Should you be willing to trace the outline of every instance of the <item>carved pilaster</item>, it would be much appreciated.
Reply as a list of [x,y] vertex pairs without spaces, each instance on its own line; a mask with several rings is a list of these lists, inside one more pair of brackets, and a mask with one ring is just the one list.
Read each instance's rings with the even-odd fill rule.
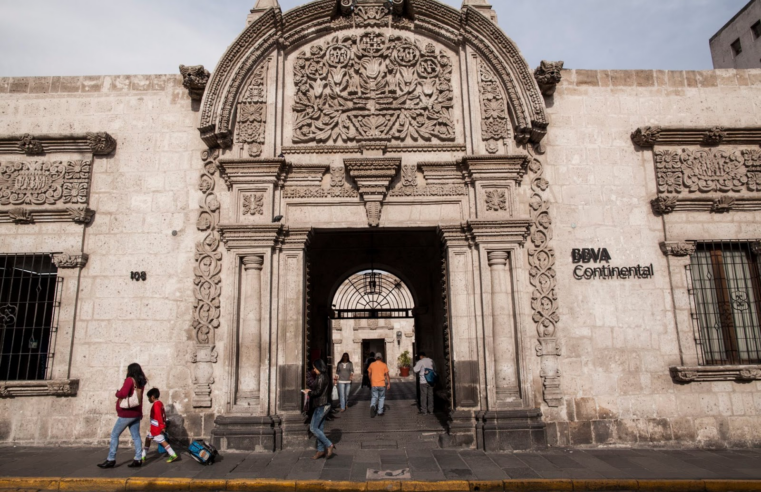
[[239,334],[238,365],[238,389],[236,397],[236,404],[251,404],[260,397],[261,334],[261,276],[264,260],[262,255],[249,255],[242,258],[243,268],[240,290],[242,294]]
[[213,365],[218,361],[218,355],[214,345],[208,344],[197,344],[195,352],[191,357],[191,362],[195,364],[194,368],[192,381],[193,385],[193,407],[198,408],[209,408],[212,404],[211,392],[212,392],[211,386],[215,381],[213,375]]
[[191,66],[180,65],[179,68],[181,74],[183,78],[183,87],[187,89],[191,99],[196,100],[201,100],[207,84],[210,78],[210,73],[205,69],[203,65]]
[[516,344],[512,310],[511,290],[508,271],[509,255],[507,251],[489,251],[487,254],[491,280],[491,292],[492,330],[493,338],[491,346],[494,354],[495,382],[498,401],[519,398],[520,394],[517,368],[516,363]]
[[562,80],[562,70],[564,63],[563,61],[551,62],[542,60],[539,67],[536,68],[534,72],[534,77],[538,84],[541,92],[545,97],[549,97],[554,94],[558,83]]
[[696,243],[692,241],[666,241],[660,243],[660,248],[664,255],[669,256],[675,256],[680,257],[685,256],[689,256],[695,253],[696,247]]
[[59,269],[64,268],[83,268],[87,263],[89,255],[85,253],[79,254],[55,254],[52,259],[53,264]]

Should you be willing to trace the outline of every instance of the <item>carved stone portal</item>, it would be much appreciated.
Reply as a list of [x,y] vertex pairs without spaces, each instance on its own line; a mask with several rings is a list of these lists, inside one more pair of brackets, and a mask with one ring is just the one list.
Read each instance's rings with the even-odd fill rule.
[[450,57],[430,43],[423,46],[409,38],[372,31],[367,31],[359,35],[336,36],[323,45],[316,45],[298,55],[294,68],[294,80],[296,91],[292,108],[294,115],[293,143],[378,140],[382,139],[404,141],[453,141],[455,137],[453,114],[452,65]]

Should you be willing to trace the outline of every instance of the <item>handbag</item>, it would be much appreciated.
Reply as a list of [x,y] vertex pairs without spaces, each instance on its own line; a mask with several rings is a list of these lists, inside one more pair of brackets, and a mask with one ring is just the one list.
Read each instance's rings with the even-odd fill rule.
[[125,409],[129,409],[136,408],[140,406],[140,400],[138,396],[138,389],[136,383],[133,377],[133,381],[134,387],[132,393],[128,398],[122,399],[119,404],[120,408]]
[[339,394],[337,386],[334,385],[332,389],[331,395],[331,399],[334,400],[334,401],[339,399]]

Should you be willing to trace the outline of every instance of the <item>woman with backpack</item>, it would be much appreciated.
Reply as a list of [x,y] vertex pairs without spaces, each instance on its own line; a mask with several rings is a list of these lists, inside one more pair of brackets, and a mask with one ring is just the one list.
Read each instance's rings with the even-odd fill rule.
[[119,437],[128,427],[135,446],[135,457],[132,463],[127,467],[141,467],[142,449],[140,431],[140,421],[143,415],[142,404],[144,388],[148,382],[139,364],[133,363],[128,366],[126,378],[121,388],[116,393],[116,411],[118,416],[110,437],[110,446],[108,456],[104,462],[96,465],[101,468],[112,468],[117,464],[115,460],[119,442]]

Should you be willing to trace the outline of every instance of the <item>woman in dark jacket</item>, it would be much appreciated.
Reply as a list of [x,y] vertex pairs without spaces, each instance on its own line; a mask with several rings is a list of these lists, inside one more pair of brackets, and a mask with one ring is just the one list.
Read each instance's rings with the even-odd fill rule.
[[325,362],[320,359],[314,362],[314,366],[313,371],[314,377],[309,388],[310,398],[313,410],[310,426],[310,430],[317,440],[317,452],[312,459],[318,459],[324,457],[330,459],[335,453],[335,447],[325,435],[323,430],[325,420],[331,409],[331,403],[330,399],[331,391],[331,384],[327,372],[327,368]]
[[[111,468],[115,466],[115,459],[120,436],[128,426],[135,446],[135,458],[129,467],[141,467],[142,448],[140,432],[140,421],[143,415],[142,405],[144,388],[148,381],[139,364],[133,363],[128,366],[126,378],[121,388],[116,393],[116,410],[118,417],[111,434],[109,454],[105,462],[97,464],[101,468]],[[137,391],[138,405],[130,408],[121,408],[120,402],[127,399]]]

